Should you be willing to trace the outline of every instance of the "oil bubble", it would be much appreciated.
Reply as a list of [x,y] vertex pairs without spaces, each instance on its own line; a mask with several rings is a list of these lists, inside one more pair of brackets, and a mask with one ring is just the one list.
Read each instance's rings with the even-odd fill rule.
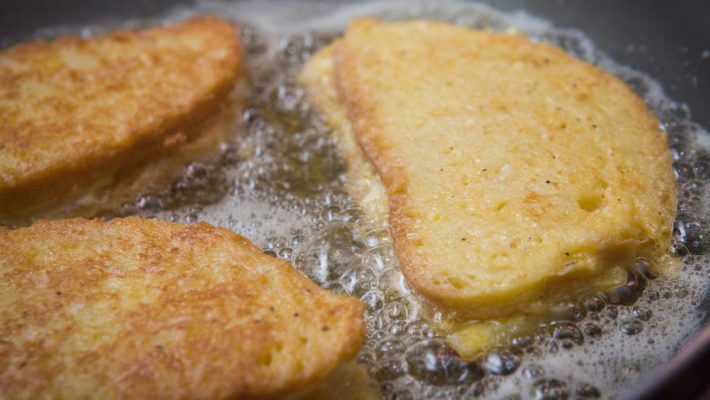
[[399,358],[389,358],[381,361],[375,372],[375,376],[378,380],[383,381],[393,380],[399,377],[405,373],[405,371]]
[[635,335],[639,333],[643,330],[643,325],[640,321],[636,320],[630,320],[622,323],[619,328],[624,334],[629,335]]
[[600,391],[592,385],[588,384],[583,384],[578,386],[575,392],[576,397],[582,399],[598,399],[601,395]]
[[552,338],[560,342],[563,348],[571,348],[574,344],[579,345],[583,344],[584,340],[583,334],[575,324],[568,322],[555,322],[550,325],[552,329]]
[[435,339],[420,342],[408,350],[405,356],[407,361],[409,374],[422,381],[432,385],[443,385],[458,384],[479,379],[483,376],[483,372],[474,364],[463,360],[442,341]]
[[535,382],[533,396],[537,400],[563,400],[569,398],[569,393],[566,384],[556,379],[543,379]]
[[522,376],[528,379],[536,379],[541,377],[544,376],[545,372],[542,366],[534,364],[531,364],[522,370]]
[[593,337],[600,336],[603,332],[601,328],[596,324],[592,322],[585,322],[583,325],[583,331],[586,336]]
[[645,307],[641,306],[634,306],[632,309],[632,315],[636,318],[642,321],[647,321],[651,318],[652,314],[651,310]]
[[497,375],[507,375],[513,373],[519,367],[521,360],[520,356],[511,351],[502,351],[500,352],[494,352],[489,354],[485,359],[483,364],[488,372]]

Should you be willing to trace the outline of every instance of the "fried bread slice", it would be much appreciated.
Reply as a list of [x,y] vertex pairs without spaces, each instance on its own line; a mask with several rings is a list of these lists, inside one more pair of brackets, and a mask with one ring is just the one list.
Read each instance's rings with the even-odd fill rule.
[[[415,289],[438,304],[473,318],[494,318],[522,312],[542,313],[551,302],[562,301],[585,292],[623,283],[625,269],[638,255],[665,264],[676,200],[675,185],[666,137],[644,103],[621,80],[546,43],[535,43],[520,34],[478,31],[440,22],[424,21],[385,22],[361,18],[350,24],[344,36],[315,56],[306,66],[300,78],[339,136],[359,146],[341,144],[351,165],[370,162],[383,184],[389,224],[401,270]],[[359,200],[378,193],[378,189],[359,190],[350,178]],[[378,186],[366,173],[348,172]]]
[[193,226],[133,217],[106,221],[75,219],[37,222],[30,227],[11,230],[0,228],[0,393],[9,398],[231,398],[280,396],[305,388],[356,354],[364,338],[363,307],[357,299],[336,295],[318,287],[282,260],[267,256],[249,241],[229,231],[202,223]]
[[0,196],[0,216],[26,213],[75,200],[88,192],[98,193],[111,187],[125,175],[135,181],[136,169],[151,161],[162,160],[161,175],[170,169],[165,164],[177,164],[166,159],[186,161],[201,154],[208,148],[215,154],[215,140],[203,137],[223,137],[225,131],[208,127],[230,99],[243,72],[243,56],[240,41],[233,25],[217,17],[208,16],[195,18],[172,25],[140,31],[126,31],[89,38],[66,37],[25,43],[0,51]]

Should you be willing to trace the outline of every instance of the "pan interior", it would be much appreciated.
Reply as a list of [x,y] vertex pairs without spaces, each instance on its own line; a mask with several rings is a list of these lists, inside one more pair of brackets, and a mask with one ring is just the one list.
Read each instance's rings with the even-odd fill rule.
[[[147,194],[120,209],[107,212],[106,216],[138,214],[185,222],[205,221],[237,231],[277,256],[289,259],[298,269],[325,288],[360,297],[367,304],[367,341],[357,360],[368,373],[371,383],[389,398],[456,398],[464,396],[495,398],[518,395],[542,398],[616,396],[639,382],[645,373],[668,360],[675,351],[698,331],[706,318],[710,244],[704,231],[710,200],[710,135],[700,126],[691,121],[688,107],[668,98],[654,78],[613,61],[579,30],[557,28],[548,21],[522,12],[506,13],[478,4],[449,1],[433,3],[388,1],[347,4],[312,2],[227,2],[211,1],[173,9],[152,19],[105,21],[98,25],[54,27],[36,33],[39,37],[67,34],[89,35],[127,27],[133,28],[179,20],[195,14],[216,13],[241,25],[249,56],[248,69],[252,83],[244,115],[244,126],[235,133],[234,143],[225,143],[221,157],[212,164],[194,164],[187,167],[182,178],[164,192]],[[678,183],[679,207],[675,224],[673,250],[684,256],[678,277],[650,280],[643,294],[631,305],[611,304],[593,296],[578,304],[560,306],[568,310],[563,320],[539,326],[538,334],[519,338],[473,362],[463,362],[449,352],[420,311],[429,305],[411,292],[397,267],[388,230],[365,219],[347,194],[344,184],[344,162],[338,155],[329,128],[310,105],[303,89],[295,83],[297,74],[309,57],[343,31],[349,19],[367,15],[390,19],[427,18],[451,21],[461,25],[500,31],[513,28],[537,40],[551,42],[579,58],[595,63],[622,78],[643,98],[668,132]]]

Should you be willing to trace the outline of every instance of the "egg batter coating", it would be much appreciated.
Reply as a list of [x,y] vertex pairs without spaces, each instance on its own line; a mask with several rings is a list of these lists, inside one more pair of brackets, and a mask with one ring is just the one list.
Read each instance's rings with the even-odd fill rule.
[[675,183],[665,134],[645,105],[621,80],[548,44],[533,42],[521,34],[479,31],[433,21],[382,22],[372,19],[359,19],[350,24],[344,36],[312,58],[300,77],[313,99],[338,134],[351,169],[349,181],[367,213],[385,209],[380,219],[388,220],[401,270],[415,289],[439,305],[471,318],[493,318],[525,313],[542,313],[553,303],[623,283],[624,269],[640,256],[665,265],[676,201]]
[[243,72],[243,56],[241,44],[234,26],[218,17],[204,16],[167,26],[140,31],[125,31],[89,38],[66,37],[25,43],[0,51],[0,217],[28,214],[64,203],[71,203],[89,192],[99,193],[121,182],[148,181],[135,170],[152,162],[161,163],[151,175],[163,175],[210,149],[213,155],[225,131],[212,129],[213,119],[230,99]]
[[357,299],[331,294],[304,277],[286,262],[266,255],[248,240],[229,231],[202,223],[193,226],[133,217],[107,221],[76,219],[37,222],[30,227],[11,230],[0,228],[0,391],[3,397],[18,399],[53,398],[250,398],[275,397],[301,392],[358,352],[364,336],[363,306]]

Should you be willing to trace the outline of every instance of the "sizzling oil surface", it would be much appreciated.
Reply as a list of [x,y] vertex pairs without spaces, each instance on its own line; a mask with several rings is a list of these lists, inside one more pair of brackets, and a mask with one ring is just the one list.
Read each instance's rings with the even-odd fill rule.
[[[368,340],[357,359],[387,398],[514,397],[532,398],[615,397],[641,380],[643,374],[665,361],[697,331],[706,317],[710,244],[705,231],[710,179],[710,135],[691,121],[687,107],[666,98],[658,84],[646,75],[615,63],[595,47],[581,32],[554,28],[549,22],[521,13],[505,14],[481,5],[455,2],[421,3],[387,1],[348,5],[327,5],[322,3],[250,2],[236,3],[204,2],[193,8],[171,10],[158,20],[114,21],[97,26],[56,28],[37,33],[42,36],[72,33],[92,34],[122,27],[136,27],[180,19],[196,13],[215,12],[244,26],[243,38],[249,50],[249,71],[253,84],[244,114],[245,126],[235,133],[235,143],[225,145],[223,157],[209,165],[195,164],[186,168],[183,178],[168,191],[146,195],[111,214],[142,214],[186,222],[205,221],[235,230],[277,256],[289,259],[305,274],[327,289],[360,297],[367,305]],[[625,80],[648,104],[669,133],[678,178],[679,210],[675,227],[674,251],[684,256],[678,277],[650,280],[640,298],[632,304],[620,292],[586,298],[574,305],[560,305],[565,320],[539,326],[535,334],[515,338],[507,345],[469,363],[453,357],[422,314],[427,304],[411,292],[397,267],[387,228],[360,218],[360,211],[348,197],[344,184],[344,166],[326,124],[311,110],[303,89],[295,83],[298,72],[312,54],[343,30],[348,20],[361,15],[374,15],[389,19],[417,17],[449,20],[467,26],[500,30],[514,28],[534,38],[550,42],[583,59],[598,64]]]

